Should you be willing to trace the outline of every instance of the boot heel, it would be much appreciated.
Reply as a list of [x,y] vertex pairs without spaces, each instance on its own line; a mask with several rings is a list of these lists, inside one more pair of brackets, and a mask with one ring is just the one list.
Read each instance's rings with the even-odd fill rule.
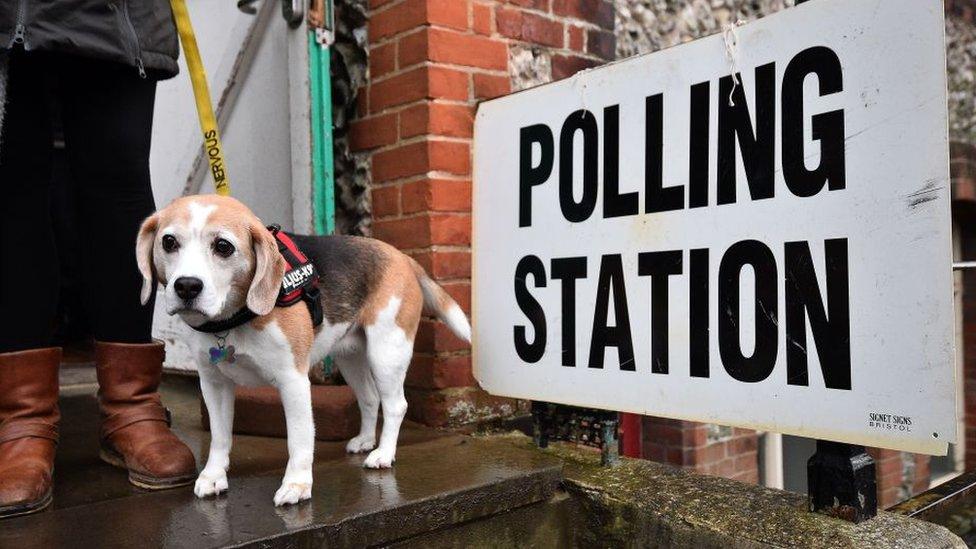
[[108,448],[100,447],[99,454],[99,458],[104,462],[115,467],[123,469],[127,469],[124,460],[121,455]]
[[189,476],[171,479],[158,479],[142,475],[127,468],[122,455],[109,448],[101,447],[99,453],[99,458],[104,462],[117,468],[128,471],[128,481],[135,486],[148,490],[163,490],[191,484],[195,481],[196,475]]

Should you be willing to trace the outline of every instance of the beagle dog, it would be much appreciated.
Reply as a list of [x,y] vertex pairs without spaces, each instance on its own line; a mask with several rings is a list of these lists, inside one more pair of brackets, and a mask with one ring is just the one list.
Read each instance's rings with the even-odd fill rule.
[[[279,389],[287,423],[288,464],[273,503],[279,506],[311,498],[314,437],[308,371],[330,354],[357,398],[361,416],[360,433],[345,445],[348,453],[370,452],[362,465],[368,468],[390,468],[394,461],[399,430],[407,408],[403,386],[422,312],[425,308],[445,322],[456,335],[470,342],[471,329],[467,317],[453,299],[411,258],[379,240],[350,236],[292,236],[293,240],[318,270],[323,322],[314,328],[309,308],[301,303],[286,307],[275,307],[285,272],[285,262],[275,238],[250,209],[235,199],[213,195],[182,197],[145,220],[138,233],[136,251],[143,282],[141,301],[148,302],[158,281],[165,287],[162,297],[169,315],[177,315],[192,327],[222,321],[249,309],[252,320],[219,334],[193,331],[191,346],[198,358],[202,394],[210,416],[211,440],[208,459],[194,486],[197,497],[212,496],[228,489],[227,471],[231,446],[235,385],[270,385]],[[376,430],[379,409],[384,416],[378,446]]]

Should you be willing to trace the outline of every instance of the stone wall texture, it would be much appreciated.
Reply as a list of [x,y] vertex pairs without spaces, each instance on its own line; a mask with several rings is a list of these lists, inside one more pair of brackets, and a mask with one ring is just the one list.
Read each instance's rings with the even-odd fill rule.
[[337,0],[335,4],[336,12],[336,41],[331,50],[332,101],[333,105],[336,214],[336,232],[340,234],[369,235],[372,218],[370,195],[370,176],[368,155],[351,149],[349,137],[350,124],[357,116],[356,105],[359,94],[366,84],[368,58],[366,38],[367,29],[367,9],[366,0]]
[[746,22],[794,5],[794,0],[615,0],[616,10],[617,57],[622,58],[658,50],[720,32],[731,22],[740,20]]
[[947,55],[949,106],[949,131],[950,139],[976,145],[976,96],[974,92],[976,84],[976,30],[971,15],[967,18],[951,14],[947,19]]

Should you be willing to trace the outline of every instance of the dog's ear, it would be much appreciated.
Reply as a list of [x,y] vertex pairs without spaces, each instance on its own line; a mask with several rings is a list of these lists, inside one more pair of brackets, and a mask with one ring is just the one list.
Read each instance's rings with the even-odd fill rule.
[[152,294],[156,280],[155,275],[155,270],[153,258],[153,251],[156,233],[158,228],[158,214],[153,214],[143,222],[138,233],[136,244],[136,255],[138,268],[142,276],[143,280],[140,298],[142,304],[145,305]]
[[255,272],[246,299],[246,304],[251,311],[258,315],[265,315],[270,313],[274,307],[280,290],[285,270],[285,260],[278,250],[277,241],[268,229],[258,223],[253,223],[250,229],[252,238],[255,261]]

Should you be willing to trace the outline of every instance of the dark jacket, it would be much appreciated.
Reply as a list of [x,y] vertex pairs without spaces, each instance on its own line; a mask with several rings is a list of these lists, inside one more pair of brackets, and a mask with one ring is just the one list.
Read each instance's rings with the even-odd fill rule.
[[20,43],[27,50],[60,52],[121,63],[153,78],[168,78],[177,74],[178,41],[169,0],[0,0],[0,50],[9,49]]

